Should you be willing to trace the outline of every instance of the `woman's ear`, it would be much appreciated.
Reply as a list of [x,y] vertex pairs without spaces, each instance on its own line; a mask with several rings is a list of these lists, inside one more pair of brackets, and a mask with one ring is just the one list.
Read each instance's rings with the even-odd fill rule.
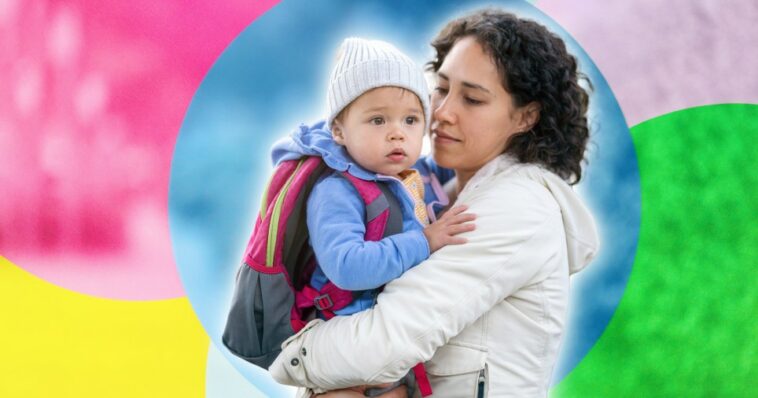
[[340,122],[338,118],[333,120],[331,130],[333,139],[337,144],[345,146],[344,145],[344,132],[343,127]]
[[520,116],[519,125],[519,132],[525,132],[531,130],[538,122],[540,118],[541,106],[538,102],[534,101],[528,104],[527,104],[519,109]]

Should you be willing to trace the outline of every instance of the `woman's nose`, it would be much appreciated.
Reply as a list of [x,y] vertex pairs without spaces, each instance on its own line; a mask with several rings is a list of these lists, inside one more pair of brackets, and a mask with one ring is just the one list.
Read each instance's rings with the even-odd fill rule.
[[452,106],[449,94],[447,96],[433,100],[432,103],[433,112],[432,113],[433,121],[440,122],[453,123],[455,114],[453,111]]

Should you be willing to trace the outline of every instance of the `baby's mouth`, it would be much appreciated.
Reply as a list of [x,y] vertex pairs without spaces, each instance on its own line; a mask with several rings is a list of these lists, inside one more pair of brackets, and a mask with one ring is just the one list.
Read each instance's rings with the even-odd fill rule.
[[397,148],[390,152],[387,156],[390,160],[397,161],[401,161],[407,157],[407,156],[406,152],[402,149],[401,148]]

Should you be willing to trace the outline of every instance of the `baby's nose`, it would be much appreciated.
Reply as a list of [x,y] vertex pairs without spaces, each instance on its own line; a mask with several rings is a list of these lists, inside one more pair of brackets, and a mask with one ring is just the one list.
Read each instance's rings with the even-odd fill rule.
[[388,135],[388,139],[392,141],[397,140],[403,140],[405,137],[405,135],[401,128],[395,127],[394,126]]

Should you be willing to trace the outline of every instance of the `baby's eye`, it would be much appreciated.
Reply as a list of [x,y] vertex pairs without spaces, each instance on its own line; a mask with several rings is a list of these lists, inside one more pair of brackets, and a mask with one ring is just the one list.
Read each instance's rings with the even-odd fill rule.
[[416,116],[407,116],[405,120],[406,124],[411,125],[415,124],[415,123],[419,122],[419,118]]
[[380,125],[384,124],[385,121],[383,117],[375,117],[371,119],[370,118],[370,123],[374,125]]

